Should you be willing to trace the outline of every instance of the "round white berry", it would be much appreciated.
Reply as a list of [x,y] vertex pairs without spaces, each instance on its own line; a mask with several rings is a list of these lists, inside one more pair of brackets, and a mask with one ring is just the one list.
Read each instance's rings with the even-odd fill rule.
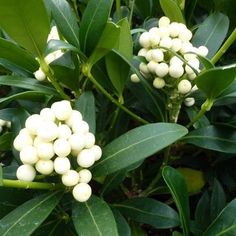
[[69,139],[70,140],[68,140],[72,150],[79,151],[80,151],[85,147],[86,141],[86,136],[84,134],[78,133],[74,133],[76,134],[72,134]]
[[69,170],[64,174],[62,176],[62,183],[66,186],[70,186],[68,187],[75,186],[77,183],[78,185],[79,180],[79,176],[78,172],[77,172],[74,170]]
[[20,158],[23,164],[34,164],[38,161],[38,157],[37,152],[35,147],[31,146],[25,146],[20,152]]
[[52,104],[51,108],[53,111],[57,119],[63,121],[68,120],[72,113],[72,110],[70,102],[66,100],[61,100],[63,101],[56,102]]
[[43,142],[39,142],[36,147],[38,157],[41,159],[46,160],[50,160],[55,154],[53,147],[53,144],[50,142],[47,143]]
[[158,49],[153,49],[152,52],[152,60],[154,60],[156,62],[162,62],[164,59],[164,55],[162,50]]
[[86,168],[90,167],[94,164],[95,160],[95,157],[94,152],[88,149],[84,149],[78,154],[77,158],[77,162],[79,166]]
[[158,31],[160,32],[158,33],[161,38],[161,39],[165,37],[169,37],[169,33],[170,33],[169,27],[161,27],[161,29],[160,27]]
[[22,180],[20,181],[25,181],[29,182],[33,181],[36,175],[36,171],[35,171],[34,167],[30,166],[32,165],[25,164],[20,166],[19,166],[16,172],[17,179]]
[[158,46],[158,45],[160,41],[160,36],[158,34],[149,32],[149,35],[150,43],[153,48],[157,46]]
[[208,52],[208,48],[204,46],[200,46],[197,51],[199,55],[203,56],[207,56]]
[[65,157],[57,157],[54,161],[54,169],[56,173],[60,174],[64,174],[68,171],[69,171],[71,166],[70,163],[69,159]]
[[69,155],[71,151],[71,146],[69,142],[65,139],[60,138],[56,140],[55,139],[53,146],[55,154],[59,156],[60,157],[65,157]]
[[20,133],[19,136],[18,134],[14,140],[13,144],[14,148],[18,151],[21,151],[25,146],[29,146],[33,144],[33,140],[31,136],[32,135],[30,135],[26,133]]
[[153,85],[155,88],[160,89],[164,87],[165,86],[165,82],[162,78],[156,77],[153,81]]
[[170,65],[177,64],[182,66],[184,63],[181,59],[176,56],[173,56],[170,60]]
[[152,60],[147,64],[148,69],[151,73],[155,73],[156,67],[158,64],[158,63]]
[[159,34],[159,28],[157,27],[153,27],[149,29],[149,33],[152,34],[160,35]]
[[183,31],[179,33],[179,37],[183,42],[187,42],[191,40],[192,36],[192,32],[190,30],[187,29],[183,30]]
[[141,34],[139,40],[140,45],[145,48],[148,48],[150,45],[150,39],[149,32],[145,32]]
[[141,56],[146,57],[147,51],[149,51],[145,48],[141,48],[138,53],[138,56]]
[[25,124],[26,129],[28,130],[30,134],[35,135],[37,134],[37,130],[40,126],[41,128],[42,123],[42,119],[40,115],[36,114],[34,114],[30,116],[26,119]]
[[196,74],[194,73],[190,73],[192,74],[188,74],[188,78],[191,80],[195,79],[196,78]]
[[175,51],[175,52],[179,52],[177,51],[181,50],[182,46],[182,42],[179,38],[176,38],[172,39],[172,44],[171,49]]
[[189,98],[185,98],[184,103],[187,107],[190,107],[194,105],[195,101],[196,100],[192,97],[187,97]]
[[167,64],[163,62],[159,64],[156,66],[156,68],[155,72],[158,77],[163,77],[167,75],[168,73],[169,68]]
[[47,55],[46,56],[44,59],[47,64],[49,64],[55,60],[56,59],[55,54],[56,53],[51,53]]
[[93,146],[94,146],[95,142],[95,136],[91,133],[87,133],[85,136],[85,148],[89,149],[90,148]]
[[130,77],[131,81],[135,83],[139,83],[140,81],[139,77],[135,74],[132,74]]
[[58,126],[58,138],[62,138],[67,139],[71,136],[72,132],[69,126],[65,124],[62,124]]
[[194,92],[198,90],[198,89],[197,85],[194,85],[191,90],[191,92]]
[[183,81],[182,79],[178,85],[178,92],[181,94],[186,94],[190,92],[192,87],[191,84],[192,83],[187,80],[185,78]]
[[43,120],[48,121],[55,121],[55,115],[53,111],[49,108],[43,108],[40,112],[40,116],[41,116]]
[[35,167],[38,172],[44,175],[48,175],[52,173],[54,168],[52,167],[54,167],[53,162],[52,160],[40,160],[36,163]]
[[0,120],[0,126],[4,126],[6,123],[6,121],[1,119]]
[[72,131],[75,133],[78,133],[85,134],[89,132],[89,127],[88,123],[82,120],[83,121],[76,122],[78,123],[73,123],[72,127]]
[[42,70],[40,67],[38,70],[34,72],[34,74],[35,78],[39,81],[42,81],[46,79],[46,75]]
[[49,142],[57,138],[58,134],[58,128],[56,124],[52,121],[45,121],[40,125],[42,126],[38,127],[37,132],[38,137],[42,140],[46,142]]
[[101,158],[102,154],[102,150],[98,145],[94,145],[94,146],[89,149],[89,150],[93,152],[95,159],[95,161],[99,160]]
[[164,27],[169,26],[170,22],[170,19],[168,17],[164,16],[160,18],[158,22],[159,27]]
[[80,123],[78,122],[82,121],[82,116],[80,112],[76,110],[72,110],[71,116],[64,122],[71,127],[74,125],[72,124]]
[[184,73],[184,67],[183,69],[182,65],[178,64],[173,64],[169,66],[169,75],[174,78],[180,78]]
[[172,46],[172,39],[170,37],[166,36],[165,36],[161,39],[160,44],[161,47],[171,48]]
[[151,61],[152,59],[152,49],[151,49],[149,50],[148,50],[145,57],[147,61]]
[[191,74],[195,73],[191,67],[195,68],[194,69],[198,71],[199,69],[200,63],[198,59],[196,58],[194,59],[192,59],[188,61],[188,64],[190,64],[185,66],[185,70],[187,74]]
[[179,34],[180,28],[179,27],[179,23],[175,22],[172,22],[169,26],[170,32],[170,36],[173,37],[177,37]]
[[92,174],[91,173],[88,169],[83,169],[78,172],[79,176],[79,182],[82,183],[89,183],[92,178]]
[[88,184],[84,183],[80,183],[78,184],[74,187],[72,192],[75,199],[80,202],[84,202],[87,201],[90,197],[92,193],[92,189],[91,188]]
[[149,74],[149,71],[147,65],[145,63],[141,62],[139,66],[140,71],[145,74]]

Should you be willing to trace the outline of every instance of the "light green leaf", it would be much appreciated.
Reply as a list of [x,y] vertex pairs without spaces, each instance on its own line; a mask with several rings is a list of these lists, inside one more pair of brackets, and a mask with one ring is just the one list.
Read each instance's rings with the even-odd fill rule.
[[163,178],[167,185],[171,193],[176,205],[180,215],[180,220],[183,230],[183,232],[184,236],[189,236],[190,216],[189,201],[188,197],[187,186],[183,177],[178,171],[173,168],[169,166],[167,166],[163,168],[162,174]]
[[0,0],[0,28],[2,27],[12,39],[13,39],[22,46],[27,49],[31,52],[36,56],[41,56],[46,46],[47,39],[50,28],[47,12],[44,5],[42,0],[6,0]]
[[150,124],[139,127],[127,132],[116,139],[106,146],[103,150],[103,156],[98,163],[95,164],[93,168],[93,176],[105,175],[113,173],[121,169],[123,169],[148,157],[175,142],[186,134],[187,134],[187,129],[182,126],[176,124],[162,123],[156,123],[154,124]]
[[88,201],[84,203],[80,203],[78,202],[74,203],[72,207],[72,217],[75,228],[78,234],[82,236],[118,236],[118,233],[116,223],[112,212],[108,205],[107,206],[106,202],[95,196],[92,196]]
[[9,236],[30,235],[36,229],[40,226],[40,225],[47,217],[57,205],[60,199],[62,194],[57,192],[52,192],[54,193],[49,193],[38,196],[26,202],[11,212],[0,220],[0,236]]

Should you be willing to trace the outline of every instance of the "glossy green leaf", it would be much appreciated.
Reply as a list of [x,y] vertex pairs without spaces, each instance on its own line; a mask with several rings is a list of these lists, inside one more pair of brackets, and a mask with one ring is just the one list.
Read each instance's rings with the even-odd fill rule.
[[47,39],[50,29],[49,21],[47,13],[44,5],[42,0],[20,0],[22,1],[14,0],[0,0],[0,6],[1,4],[0,13],[0,28],[2,28],[6,31],[9,36],[22,46],[27,49],[31,52],[37,56],[41,56],[46,46]]
[[68,42],[78,48],[80,47],[79,38],[79,28],[77,22],[76,16],[74,12],[71,8],[69,4],[66,0],[46,0],[44,4],[47,4],[51,11],[52,16],[58,28]]
[[153,1],[151,0],[144,1],[142,0],[136,0],[135,4],[136,4],[137,9],[141,14],[142,18],[145,19],[149,17],[150,17],[150,16],[152,13]]
[[94,176],[105,175],[113,173],[121,169],[123,169],[146,158],[168,146],[176,141],[182,137],[187,133],[187,129],[182,126],[176,124],[160,123],[155,123],[142,126],[129,131],[116,139],[106,146],[103,150],[103,156],[98,163],[94,164],[93,172]]
[[3,172],[1,164],[0,167],[0,186],[3,186]]
[[229,26],[229,20],[227,16],[221,13],[217,12],[216,12],[207,17],[205,21],[201,24],[196,32],[193,37],[192,41],[193,45],[198,47],[202,45],[206,46],[208,48],[209,52],[207,56],[208,58],[212,58],[219,48],[224,40],[227,34]]
[[53,192],[54,193],[49,193],[41,195],[30,200],[21,205],[0,220],[0,236],[11,236],[26,235],[30,235],[33,231],[39,227],[39,226],[47,217],[57,205],[61,197],[61,193]]
[[199,147],[216,151],[228,153],[236,153],[236,133],[232,129],[227,127],[213,126],[208,126],[190,132],[188,135],[181,139],[185,142],[193,144]]
[[111,8],[113,3],[113,0],[90,0],[88,3],[86,8],[83,14],[80,26],[80,34],[79,34],[81,46],[82,51],[88,55],[90,55],[92,51],[93,51],[99,40],[105,27],[109,17]]
[[11,150],[12,143],[13,139],[13,134],[11,132],[7,132],[0,136],[0,151],[4,151]]
[[120,32],[120,27],[117,25],[111,22],[108,22],[105,26],[104,30],[101,35],[99,40],[91,56],[89,57],[88,62],[88,63],[90,66],[91,67],[98,61],[103,57],[116,45]]
[[178,171],[173,168],[169,166],[167,166],[163,168],[162,174],[163,178],[169,189],[171,193],[177,207],[178,211],[180,215],[180,220],[183,230],[183,232],[184,236],[185,236],[189,235],[190,217],[189,201],[188,197],[187,186],[183,177]]
[[163,11],[168,18],[172,21],[183,23],[185,23],[185,21],[182,13],[180,8],[175,0],[160,0],[160,4]]
[[[116,54],[112,52],[106,56],[106,66],[109,77],[110,78],[113,85],[121,96],[122,93],[129,74],[129,67],[125,61]],[[117,23],[120,27],[120,32],[118,40],[114,48],[128,60],[132,60],[133,50],[133,44],[128,20],[126,18]]]
[[73,204],[72,211],[72,217],[74,225],[76,230],[79,235],[94,236],[103,236],[107,235],[118,236],[118,233],[116,223],[112,212],[108,205],[107,206],[106,202],[95,196],[92,196],[87,202],[83,203],[81,203],[77,202]]
[[133,220],[142,223],[148,224],[158,229],[170,228],[175,227],[179,225],[179,219],[178,215],[174,209],[163,203],[150,198],[134,198],[121,203],[115,204],[116,209],[117,207],[121,213]]
[[117,224],[118,234],[123,236],[131,236],[131,230],[129,226],[129,225],[126,220],[117,209],[113,208],[112,211],[115,218],[116,224]]
[[31,72],[33,72],[37,70],[39,66],[37,62],[33,57],[31,54],[30,54],[25,50],[21,48],[12,42],[8,40],[1,38],[0,39],[0,58],[2,58],[8,60],[13,63],[30,71]]
[[195,82],[199,89],[204,92],[208,99],[212,100],[219,96],[223,91],[229,87],[231,83],[235,80],[236,76],[236,65],[231,65],[233,66],[228,66],[215,68],[205,71],[198,76],[195,80]]
[[131,235],[134,236],[148,236],[146,232],[145,233],[144,229],[140,226],[141,225],[134,222],[131,222]]
[[80,111],[82,115],[84,120],[89,124],[90,132],[93,132],[91,133],[95,134],[96,126],[96,118],[95,109],[96,111],[95,104],[95,100],[92,92],[90,91],[85,91],[80,97],[79,99],[75,101],[75,109],[79,110]]
[[203,234],[203,236],[231,236],[236,235],[236,220],[235,216],[236,208],[236,199],[234,199],[224,208],[218,216],[211,224],[208,228]]

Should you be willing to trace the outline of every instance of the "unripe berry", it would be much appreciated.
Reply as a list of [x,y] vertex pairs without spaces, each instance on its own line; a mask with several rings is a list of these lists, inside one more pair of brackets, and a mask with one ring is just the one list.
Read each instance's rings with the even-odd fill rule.
[[69,159],[65,157],[57,157],[54,161],[54,169],[56,173],[60,174],[64,174],[68,171],[69,171],[71,166],[70,163]]
[[34,72],[34,74],[35,78],[39,81],[42,81],[46,79],[46,75],[42,70],[40,67],[38,70]]
[[53,148],[56,155],[60,157],[65,157],[69,155],[71,151],[71,147],[69,142],[65,139],[60,138],[56,140],[55,141],[53,145]]
[[95,157],[94,152],[89,149],[84,149],[78,154],[77,158],[77,162],[79,166],[86,168],[90,167],[94,164],[95,160]]
[[40,159],[46,160],[50,160],[55,154],[53,147],[53,144],[49,142],[47,143],[43,142],[39,142],[36,146],[37,154]]
[[89,132],[89,127],[88,123],[82,120],[82,121],[75,123],[74,122],[72,126],[72,130],[74,133],[78,133],[85,134]]
[[156,77],[153,81],[153,87],[154,87],[158,89],[160,89],[164,87],[165,86],[165,82],[162,78]]
[[79,151],[80,151],[85,147],[86,141],[85,135],[80,133],[75,133],[77,134],[72,134],[69,139],[70,140],[68,140],[72,150]]
[[67,139],[71,136],[72,132],[69,126],[65,124],[62,124],[58,126],[58,138],[60,138]]
[[170,37],[166,36],[162,38],[160,42],[160,46],[162,47],[171,48],[172,46],[172,39]]
[[19,166],[16,173],[17,179],[22,180],[20,181],[25,181],[29,182],[33,181],[36,175],[36,171],[35,171],[34,167],[30,166],[32,165],[25,164],[20,166]]
[[131,81],[135,83],[139,83],[140,81],[139,77],[135,74],[132,74],[130,77]]
[[189,98],[185,98],[184,103],[187,107],[190,107],[194,105],[195,101],[196,100],[192,97],[187,97]]
[[58,128],[56,124],[54,122],[50,121],[45,121],[40,125],[42,126],[38,127],[37,132],[38,137],[45,142],[49,142],[56,139],[58,135]]
[[36,163],[35,167],[38,172],[44,175],[48,175],[52,173],[54,168],[52,167],[54,167],[53,162],[52,160],[40,160]]
[[98,145],[94,145],[93,147],[88,150],[91,150],[93,153],[95,158],[95,162],[96,161],[100,159],[102,155],[102,151],[100,147]]
[[51,108],[53,111],[57,119],[63,121],[68,120],[72,113],[72,110],[70,102],[66,100],[64,100],[62,101],[56,102],[52,104]]
[[92,174],[91,173],[88,169],[83,169],[78,172],[79,176],[79,182],[82,183],[89,183],[92,178]]
[[172,64],[171,66],[170,64],[169,71],[169,75],[174,78],[179,78],[184,74],[184,70],[182,66],[179,64]]
[[93,146],[94,146],[95,142],[95,136],[91,133],[87,133],[85,136],[85,148],[89,149],[90,148]]
[[150,39],[149,32],[145,32],[141,34],[139,40],[140,45],[145,48],[146,48],[150,47],[151,43],[150,44]]
[[88,200],[90,197],[92,193],[91,187],[88,184],[84,183],[80,183],[78,184],[73,188],[73,192],[72,192],[75,199],[80,202],[84,202]]
[[20,158],[23,164],[35,164],[38,160],[37,152],[35,147],[31,146],[25,146],[20,152]]
[[25,124],[26,129],[28,130],[31,135],[36,135],[37,133],[38,128],[41,127],[42,123],[42,118],[41,116],[37,114],[34,114],[30,116],[26,119]]
[[32,135],[30,135],[26,133],[20,133],[19,136],[18,134],[14,140],[13,144],[14,148],[18,151],[20,151],[26,146],[32,145],[33,144],[33,140],[31,136]]
[[156,67],[156,68],[155,72],[158,77],[163,77],[167,75],[168,73],[169,68],[167,64],[163,62],[163,63],[158,64]]
[[53,111],[49,108],[43,108],[40,112],[40,116],[41,116],[43,120],[48,121],[55,121],[55,115]]
[[80,112],[76,110],[72,110],[71,116],[64,122],[71,127],[74,125],[72,124],[76,124],[82,121],[82,116]]
[[74,186],[77,184],[78,184],[79,180],[79,176],[78,172],[77,172],[74,170],[69,170],[64,174],[62,176],[62,182],[64,185],[69,187]]
[[178,85],[178,92],[181,94],[186,94],[190,92],[192,87],[190,82],[188,80],[184,79],[183,81],[182,79]]
[[156,62],[162,62],[164,59],[164,55],[162,50],[158,49],[153,49],[152,52],[152,59]]

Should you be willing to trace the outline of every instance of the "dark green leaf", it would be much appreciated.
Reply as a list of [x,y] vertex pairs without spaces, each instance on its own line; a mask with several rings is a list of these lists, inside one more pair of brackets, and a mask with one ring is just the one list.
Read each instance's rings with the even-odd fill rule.
[[66,0],[45,0],[45,5],[46,3],[49,7],[51,11],[54,21],[55,19],[56,24],[60,31],[68,42],[78,48],[80,48],[79,37],[79,28],[77,22],[76,16],[74,12],[71,8],[69,4]]
[[153,1],[151,0],[144,1],[142,0],[136,0],[135,5],[136,3],[137,10],[140,11],[141,14],[143,19],[145,19],[149,17],[150,17],[151,13],[152,13],[152,9]]
[[175,0],[160,0],[160,4],[163,11],[168,18],[172,21],[183,23],[185,23],[185,21],[182,13],[180,8]]
[[163,168],[162,175],[171,193],[176,205],[180,215],[180,221],[183,229],[183,233],[185,236],[189,235],[190,217],[189,201],[188,197],[187,186],[183,177],[178,171],[173,168],[169,166],[167,166]]
[[77,203],[79,202],[74,203],[73,207],[72,208],[72,217],[74,225],[76,230],[79,235],[94,236],[118,236],[118,233],[115,220],[112,212],[108,205],[107,206],[106,202],[95,196],[92,196],[87,202],[83,203]]
[[144,159],[168,146],[176,141],[185,135],[187,131],[184,127],[176,124],[160,123],[156,123],[154,124],[150,124],[139,127],[127,132],[116,139],[106,146],[103,150],[103,156],[100,161],[96,164],[94,166],[93,172],[95,176],[104,175],[110,174],[127,167]]
[[233,66],[228,66],[215,68],[205,71],[198,76],[195,80],[195,82],[199,89],[204,92],[208,99],[212,100],[219,96],[224,90],[226,90],[235,79],[236,77],[236,65],[231,65]]
[[47,217],[57,205],[61,197],[61,193],[53,192],[54,193],[49,193],[41,195],[30,200],[18,207],[0,220],[0,236],[11,236],[26,235],[30,235]]
[[13,137],[13,134],[11,132],[7,132],[0,136],[0,151],[4,151],[11,150],[12,141]]
[[236,235],[236,220],[235,216],[236,208],[236,199],[234,199],[224,208],[218,216],[211,224],[208,228],[203,234],[203,236],[232,236]]
[[235,131],[230,128],[217,126],[206,126],[208,127],[201,128],[193,131],[189,133],[186,137],[182,138],[183,142],[190,143],[202,148],[228,153],[236,153],[236,135]]
[[203,45],[207,47],[209,51],[208,55],[207,56],[208,58],[212,58],[219,48],[224,40],[227,34],[229,26],[229,21],[228,17],[221,13],[217,12],[218,13],[214,13],[208,17],[206,19],[199,27],[195,34],[194,35],[192,41],[193,45],[198,47],[199,46]]
[[136,224],[135,222],[131,222],[131,235],[134,236],[147,236],[147,234],[144,230],[140,225],[141,224]]
[[183,234],[179,232],[175,231],[172,233],[172,236],[183,236]]
[[96,126],[95,102],[95,100],[92,92],[91,91],[87,91],[83,93],[77,101],[76,99],[75,105],[75,109],[79,110],[80,111],[82,115],[84,120],[89,124],[90,132],[93,132],[91,133],[95,134]]
[[139,222],[151,225],[152,226],[159,229],[170,228],[175,227],[179,225],[179,219],[178,215],[172,208],[167,205],[163,203],[150,198],[134,198],[132,199],[131,199],[121,203],[115,204],[115,207],[119,209],[121,213],[133,220]]
[[0,167],[0,186],[3,186],[3,172],[1,164]]
[[37,56],[41,56],[45,48],[50,28],[48,16],[44,5],[42,0],[20,0],[22,1],[14,0],[0,0],[0,6],[1,4],[0,13],[0,26],[6,31],[9,36],[22,46]]
[[83,15],[80,26],[80,32],[79,36],[80,38],[81,48],[83,52],[86,52],[86,55],[90,55],[92,51],[93,51],[99,40],[106,25],[110,12],[113,2],[113,0],[90,0],[83,14]]

